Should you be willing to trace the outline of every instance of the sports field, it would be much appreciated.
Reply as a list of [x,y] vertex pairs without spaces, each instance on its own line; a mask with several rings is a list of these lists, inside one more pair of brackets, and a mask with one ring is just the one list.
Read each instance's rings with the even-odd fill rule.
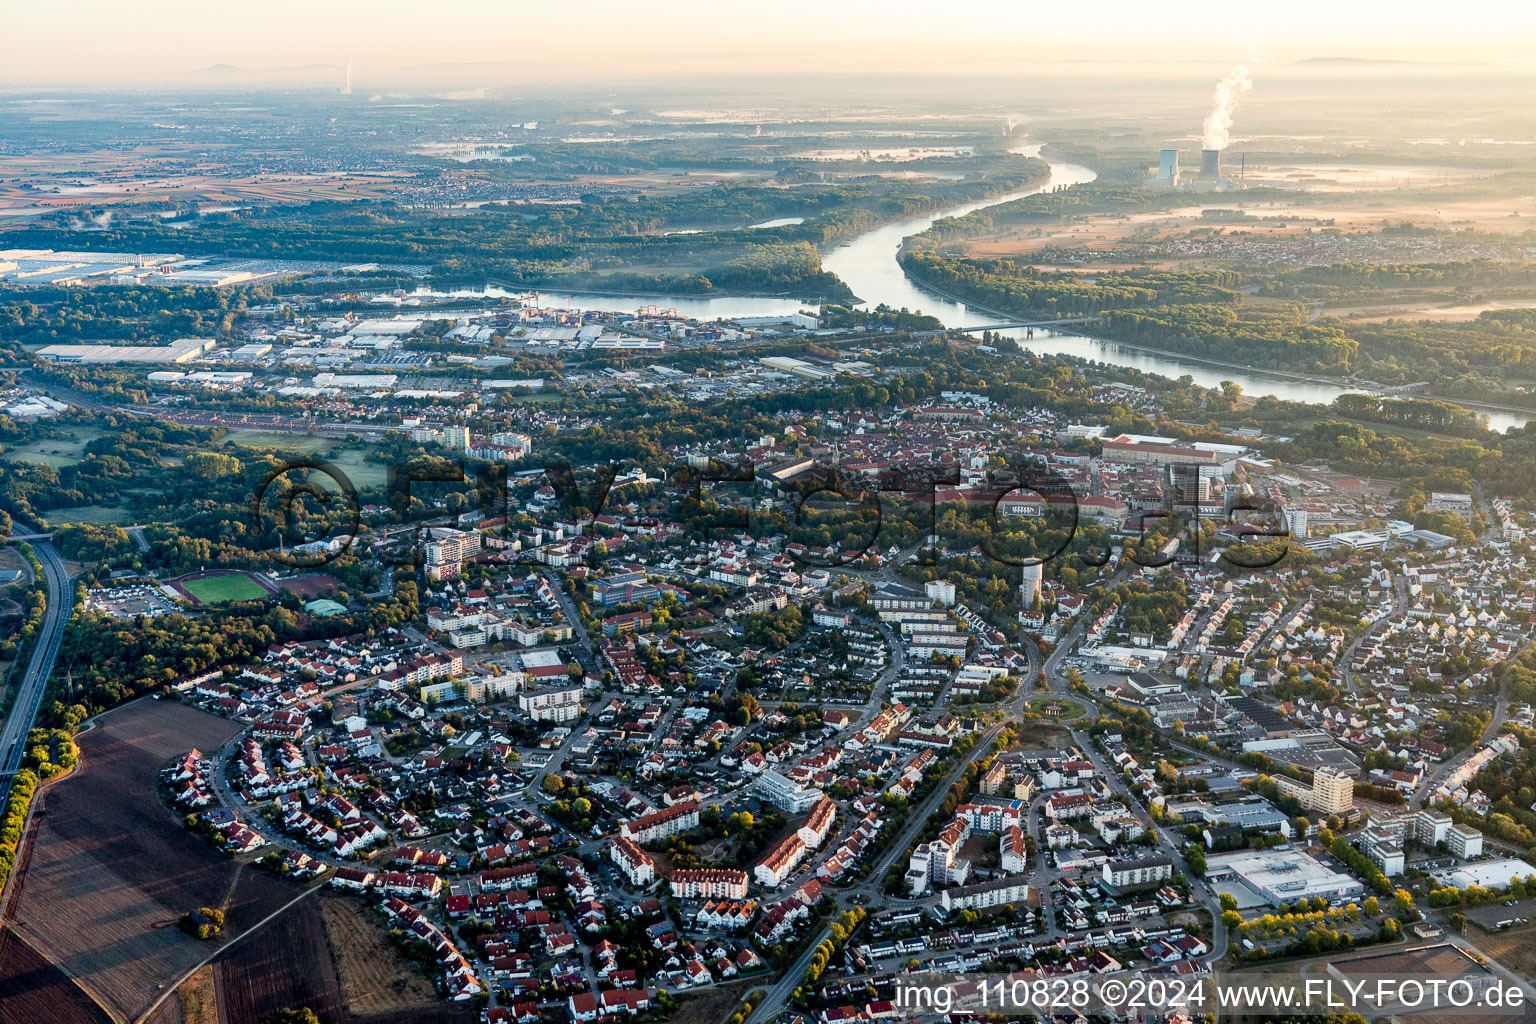
[[258,600],[268,596],[268,591],[247,576],[239,574],[181,580],[178,585],[204,604],[217,604],[234,601]]

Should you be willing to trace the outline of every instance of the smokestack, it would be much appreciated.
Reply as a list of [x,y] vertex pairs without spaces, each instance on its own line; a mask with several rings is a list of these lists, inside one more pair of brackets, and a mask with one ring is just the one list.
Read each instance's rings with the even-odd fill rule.
[[1201,153],[1201,164],[1200,179],[1208,181],[1217,181],[1221,178],[1220,157],[1221,149],[1203,149]]

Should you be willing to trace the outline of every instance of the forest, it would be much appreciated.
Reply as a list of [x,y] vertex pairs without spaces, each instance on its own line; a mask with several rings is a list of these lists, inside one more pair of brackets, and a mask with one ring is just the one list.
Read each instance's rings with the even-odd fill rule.
[[322,619],[301,619],[291,608],[259,602],[235,605],[211,614],[150,616],[120,622],[102,613],[81,611],[70,618],[49,692],[54,701],[44,706],[45,718],[56,723],[69,714],[69,705],[82,705],[90,715],[157,689],[185,676],[246,663],[273,642],[345,635],[355,631],[370,633],[407,624],[417,619],[418,599],[415,581],[402,579],[391,597],[373,602],[365,611]]
[[[1046,177],[1049,168],[1036,158],[1006,155],[959,180],[918,182],[871,175],[845,181],[809,180],[790,189],[772,181],[748,180],[643,197],[593,193],[573,205],[486,204],[469,216],[390,203],[320,202],[229,211],[201,217],[191,228],[177,229],[155,219],[116,223],[86,236],[64,224],[22,227],[11,234],[12,245],[46,248],[176,252],[249,257],[427,265],[435,285],[498,283],[511,288],[552,287],[635,290],[693,294],[719,290],[772,294],[847,303],[854,298],[844,284],[821,270],[818,248],[838,239],[896,219],[1014,191]],[[802,223],[747,230],[749,224],[783,218],[804,218]]]
[[1025,262],[1006,259],[947,259],[926,250],[906,250],[898,257],[904,270],[915,279],[939,291],[1010,315],[1048,317],[1081,314],[1094,314],[1113,309],[1183,303],[1232,304],[1238,302],[1238,275],[1232,271],[1139,271],[1104,273],[1088,277],[1071,273],[1042,271]]
[[1302,307],[1275,309],[1234,308],[1228,305],[1198,304],[1108,311],[1094,331],[1106,337],[1199,358],[1262,368],[1284,369],[1295,372],[1340,373],[1350,371],[1360,343],[1335,326],[1307,322]]

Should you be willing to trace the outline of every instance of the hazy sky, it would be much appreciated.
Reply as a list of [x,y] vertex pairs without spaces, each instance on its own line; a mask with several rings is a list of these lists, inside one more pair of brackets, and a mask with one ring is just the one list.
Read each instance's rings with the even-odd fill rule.
[[1524,0],[1395,0],[1293,0],[1245,3],[1234,0],[1053,0],[971,0],[953,5],[914,0],[793,0],[749,4],[736,0],[563,0],[559,3],[499,0],[301,0],[211,4],[195,0],[76,0],[64,6],[16,0],[6,3],[7,51],[0,78],[10,82],[95,81],[127,75],[165,77],[219,63],[251,68],[353,62],[359,82],[397,67],[447,62],[511,60],[600,77],[673,71],[882,70],[919,64],[935,70],[1010,64],[1040,56],[1055,58],[1234,61],[1265,55],[1282,62],[1313,56],[1349,56],[1419,60],[1488,60],[1536,67],[1536,5]]

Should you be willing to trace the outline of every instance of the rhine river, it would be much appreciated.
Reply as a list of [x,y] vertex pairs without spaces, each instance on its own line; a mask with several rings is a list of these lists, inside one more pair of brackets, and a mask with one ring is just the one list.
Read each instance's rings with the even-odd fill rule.
[[[887,224],[850,239],[824,255],[823,267],[843,280],[862,301],[863,308],[880,305],[917,311],[937,317],[948,327],[978,327],[1007,321],[926,289],[909,280],[895,259],[904,239],[927,229],[937,220],[961,215],[1059,187],[1090,183],[1096,176],[1092,169],[1068,163],[1054,163],[1048,180],[1039,186]],[[1319,381],[1298,380],[1251,370],[1208,364],[1066,332],[1035,328],[1029,337],[1025,329],[1009,329],[999,332],[1038,354],[1072,356],[1173,378],[1189,375],[1199,386],[1215,387],[1227,379],[1239,384],[1245,394],[1325,405],[1349,389]],[[675,309],[686,316],[702,320],[736,317],[781,315],[808,308],[804,302],[785,298],[741,296],[702,297],[545,292],[546,301],[572,309],[635,310],[645,306]],[[1489,426],[1499,432],[1525,423],[1530,416],[1488,410]],[[1028,146],[1016,151],[1034,156],[1040,146]],[[483,292],[454,294],[513,294],[492,288]]]

